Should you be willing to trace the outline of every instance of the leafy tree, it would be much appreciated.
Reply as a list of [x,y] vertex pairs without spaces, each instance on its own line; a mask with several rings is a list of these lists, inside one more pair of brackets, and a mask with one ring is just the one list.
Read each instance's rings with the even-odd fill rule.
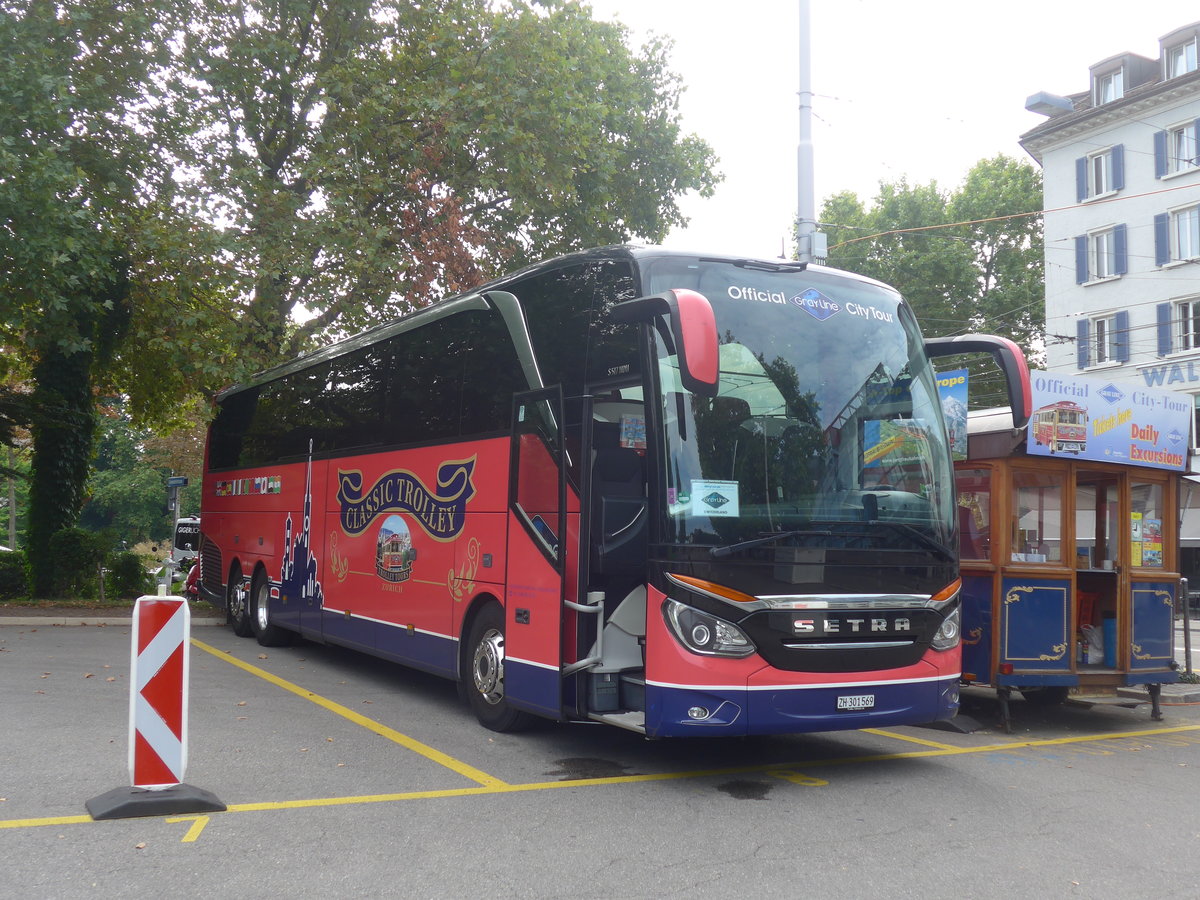
[[[826,199],[820,217],[830,240],[829,264],[875,278],[897,287],[911,304],[927,337],[975,332],[995,333],[1014,339],[1034,364],[1044,353],[1044,303],[1040,174],[1030,164],[1000,156],[977,163],[957,189],[947,194],[934,183],[912,186],[905,180],[880,184],[879,194],[869,208],[850,191]],[[991,363],[973,362],[973,405],[1004,405],[1002,380]]]
[[32,386],[28,416],[33,445],[27,546],[35,594],[53,591],[55,560],[49,549],[52,536],[74,522],[81,506],[94,428],[92,384],[114,355],[130,317],[130,267],[128,225],[145,208],[141,185],[154,171],[150,121],[141,112],[146,104],[141,90],[162,51],[161,9],[153,3],[110,2],[68,6],[35,0],[0,5],[0,91],[7,100],[0,109],[0,324],[2,343],[21,350]]
[[681,219],[675,198],[687,190],[712,191],[710,148],[679,130],[677,107],[680,83],[666,68],[666,45],[656,42],[633,52],[622,27],[594,22],[587,6],[555,0],[494,5],[486,0],[284,0],[207,5],[196,0],[0,0],[0,267],[0,345],[17,348],[32,382],[33,479],[28,543],[37,593],[50,585],[49,537],[76,521],[95,427],[92,399],[104,390],[126,393],[136,422],[184,422],[195,409],[187,401],[309,346],[313,339],[360,329],[538,256],[635,237],[656,240]]
[[415,4],[386,0],[287,0],[206,5],[185,37],[180,65],[191,81],[191,94],[179,96],[199,118],[180,160],[196,177],[190,184],[194,208],[222,218],[245,337],[243,352],[270,363],[303,348],[313,335],[354,331],[425,304],[443,292],[461,290],[534,258],[630,238],[659,239],[682,218],[675,200],[684,191],[712,192],[712,155],[705,143],[681,133],[676,106],[681,85],[666,67],[666,45],[654,41],[635,54],[623,26],[594,22],[588,7],[556,0],[494,4],[481,0],[444,0]]

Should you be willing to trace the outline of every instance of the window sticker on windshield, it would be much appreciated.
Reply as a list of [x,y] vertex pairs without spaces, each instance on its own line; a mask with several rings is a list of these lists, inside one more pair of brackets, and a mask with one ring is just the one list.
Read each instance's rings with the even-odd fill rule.
[[620,445],[625,448],[636,449],[646,449],[647,445],[646,424],[645,416],[637,415],[622,415],[621,423]]
[[692,511],[694,515],[707,515],[711,517],[739,517],[739,486],[737,481],[692,480],[691,487]]

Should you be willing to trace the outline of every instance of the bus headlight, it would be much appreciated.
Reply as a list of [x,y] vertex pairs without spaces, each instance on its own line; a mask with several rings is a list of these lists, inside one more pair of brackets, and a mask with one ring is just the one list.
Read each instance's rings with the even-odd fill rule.
[[675,636],[689,651],[701,655],[741,658],[753,654],[756,648],[747,635],[733,623],[668,598],[664,604],[665,617]]
[[942,624],[934,636],[931,643],[933,649],[941,651],[952,649],[959,643],[961,632],[961,607],[957,605],[945,618]]

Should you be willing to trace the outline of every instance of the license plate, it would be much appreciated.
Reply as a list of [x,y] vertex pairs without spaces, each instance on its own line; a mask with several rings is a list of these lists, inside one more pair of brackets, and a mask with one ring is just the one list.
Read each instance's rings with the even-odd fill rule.
[[841,710],[860,710],[873,708],[875,704],[875,699],[874,695],[846,695],[837,697],[837,708]]

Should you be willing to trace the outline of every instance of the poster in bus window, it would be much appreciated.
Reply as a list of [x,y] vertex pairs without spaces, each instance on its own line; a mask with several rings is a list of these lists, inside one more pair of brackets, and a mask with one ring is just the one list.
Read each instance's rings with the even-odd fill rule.
[[1190,398],[1168,391],[1148,389],[1131,382],[1119,382],[1084,376],[1064,376],[1035,371],[1031,373],[1033,412],[1027,429],[1026,448],[1029,455],[1058,456],[1178,471],[1186,471],[1192,408]]

